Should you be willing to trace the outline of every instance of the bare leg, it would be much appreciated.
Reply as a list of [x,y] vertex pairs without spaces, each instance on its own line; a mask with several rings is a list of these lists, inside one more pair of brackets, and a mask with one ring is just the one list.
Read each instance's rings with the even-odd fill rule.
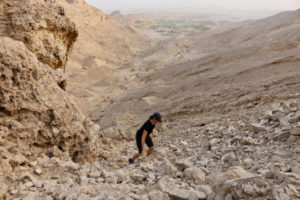
[[154,147],[150,147],[147,152],[147,156],[150,156],[152,153],[154,149]]
[[133,161],[142,155],[140,153],[136,153],[138,154],[135,154],[132,158]]

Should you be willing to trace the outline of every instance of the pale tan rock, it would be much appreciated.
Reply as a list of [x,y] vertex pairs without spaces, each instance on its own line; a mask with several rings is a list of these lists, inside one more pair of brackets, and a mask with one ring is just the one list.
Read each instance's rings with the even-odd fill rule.
[[107,178],[113,175],[113,173],[109,171],[103,170],[101,173],[101,174],[103,178]]
[[300,128],[295,128],[291,130],[290,133],[295,136],[300,136]]
[[0,175],[2,176],[8,173],[12,172],[12,167],[8,159],[1,159],[0,166]]
[[111,138],[117,140],[122,140],[124,138],[122,132],[120,132],[120,130],[113,128],[109,128],[104,130],[103,131],[104,137]]
[[21,199],[28,200],[37,200],[38,198],[38,193],[30,192],[23,198]]
[[200,185],[196,187],[196,190],[203,192],[208,196],[212,195],[214,193],[212,187],[209,185]]
[[117,183],[120,183],[126,180],[129,176],[127,171],[121,169],[114,172],[114,173],[117,178]]
[[227,193],[224,188],[223,186],[226,181],[231,180],[242,178],[254,177],[253,176],[255,175],[245,170],[240,166],[230,167],[225,173],[219,173],[214,175],[212,179],[215,186],[217,188],[216,195],[219,198],[224,198],[224,194],[225,196]]
[[116,176],[111,176],[107,178],[106,177],[105,182],[106,182],[110,184],[117,184],[118,182],[118,177]]
[[165,176],[165,175],[175,178],[177,173],[177,168],[175,166],[168,162],[164,162],[159,165],[161,166],[158,166],[157,171],[158,172],[160,176]]
[[202,170],[196,167],[190,167],[192,168],[188,168],[184,170],[184,176],[190,180],[192,180],[195,184],[199,185],[203,184],[206,175],[205,174]]
[[51,152],[53,156],[60,158],[62,160],[67,160],[69,157],[70,156],[66,153],[68,152],[64,152],[56,146],[53,146],[50,151]]
[[[73,22],[70,21],[65,15],[64,9],[58,5],[44,0],[38,2],[27,0],[17,0],[15,1],[2,1],[0,6],[4,8],[0,15],[1,21],[0,35],[10,37],[16,40],[21,41],[25,44],[27,48],[35,54],[40,62],[44,63],[55,69],[64,69],[70,52],[74,42],[76,40],[78,33]],[[7,19],[9,15],[12,17],[11,21]],[[31,9],[34,7],[38,9]]]
[[220,139],[216,138],[214,138],[209,141],[210,146],[214,147],[215,146],[220,142]]
[[42,170],[40,167],[36,167],[38,168],[35,168],[34,172],[38,175],[41,175],[43,171]]
[[70,171],[74,171],[79,169],[79,165],[71,161],[59,161],[58,166],[65,170]]
[[30,188],[34,185],[31,181],[27,181],[25,184],[25,186],[28,188]]
[[79,200],[90,200],[90,199],[89,195],[85,194],[81,194],[76,198]]
[[41,196],[41,200],[52,200],[54,199],[50,196],[47,195],[42,197]]
[[181,143],[183,146],[187,146],[188,144],[186,141],[182,140]]
[[251,130],[258,133],[266,132],[266,128],[260,123],[252,123],[250,126]]
[[9,162],[13,168],[18,166],[23,165],[28,163],[28,159],[23,155],[19,153],[15,155],[14,155],[10,161]]
[[129,195],[132,199],[136,200],[139,200],[140,198],[141,197],[133,193],[129,193],[129,194],[128,197]]
[[146,178],[145,174],[140,170],[136,169],[132,171],[129,173],[131,179],[135,181],[135,182],[142,183]]
[[134,130],[131,128],[124,130],[123,134],[123,138],[127,140],[128,141],[134,141],[136,136],[136,130]]
[[34,161],[29,162],[29,166],[31,167],[35,167],[39,164],[38,163],[36,160]]
[[244,145],[251,145],[255,144],[256,141],[254,141],[256,140],[251,137],[243,137],[241,143]]
[[170,198],[174,200],[199,200],[206,199],[206,194],[202,192],[189,190],[180,189],[176,189],[174,190],[173,190],[168,193]]
[[175,184],[175,180],[171,178],[167,177],[169,176],[165,176],[161,178],[157,183],[155,187],[159,190],[163,192],[169,193],[168,192],[172,190],[179,187]]
[[281,140],[285,138],[287,138],[292,134],[288,131],[284,131],[278,134],[273,137],[273,140]]
[[155,127],[155,129],[159,132],[164,132],[168,130],[167,126],[163,123],[158,123]]
[[182,160],[177,160],[175,163],[178,169],[181,171],[192,166],[193,164],[192,162],[186,159],[180,159]]
[[84,175],[82,175],[81,177],[80,175],[79,182],[81,186],[87,186],[89,182],[89,178]]
[[5,177],[1,176],[0,177],[0,197],[3,198],[7,193],[9,189],[9,183],[6,179]]
[[292,152],[281,149],[278,149],[274,151],[273,154],[280,157],[285,158],[287,158],[291,156],[292,154]]
[[155,166],[151,163],[142,163],[140,167],[141,167],[142,170],[146,172],[150,172],[154,170],[155,168]]
[[146,200],[150,200],[148,195],[146,194],[142,195],[141,195],[140,199]]
[[236,159],[236,157],[234,153],[232,152],[230,153],[228,153],[222,156],[221,160],[225,163],[228,163],[229,165],[233,163]]
[[226,191],[230,191],[232,195],[236,198],[249,198],[254,196],[257,197],[261,197],[266,195],[270,189],[269,185],[263,178],[258,176],[253,176],[255,177],[240,178],[226,181],[223,186]]
[[229,193],[225,196],[225,200],[233,200],[233,198],[231,194]]
[[162,192],[158,190],[154,190],[150,192],[149,193],[149,199],[152,200],[159,200],[157,199],[164,200],[168,200],[170,199],[168,195],[167,194]]
[[89,177],[92,178],[100,178],[101,176],[101,172],[97,171],[95,172],[93,172],[89,173]]

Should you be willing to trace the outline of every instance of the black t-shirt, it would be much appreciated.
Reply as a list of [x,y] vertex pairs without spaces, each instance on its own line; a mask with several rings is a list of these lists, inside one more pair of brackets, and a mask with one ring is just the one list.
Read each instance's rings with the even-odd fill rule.
[[145,129],[147,132],[147,136],[149,136],[152,132],[155,126],[155,124],[153,125],[150,121],[150,119],[146,121],[143,125],[137,132],[136,136],[138,137],[142,137],[142,135]]

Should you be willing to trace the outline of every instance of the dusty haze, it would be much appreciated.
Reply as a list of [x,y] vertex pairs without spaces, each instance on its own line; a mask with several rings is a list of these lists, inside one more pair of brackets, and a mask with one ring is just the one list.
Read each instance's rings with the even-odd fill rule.
[[[120,10],[124,12],[151,11],[182,11],[184,10],[188,12],[201,12],[205,11],[210,12],[222,12],[222,14],[226,12],[236,15],[237,14],[243,17],[243,13],[252,11],[252,15],[259,15],[263,16],[263,12],[266,15],[276,12],[290,10],[294,10],[300,7],[300,1],[294,0],[266,0],[262,1],[258,0],[248,0],[244,1],[232,0],[219,1],[215,0],[208,1],[200,0],[188,0],[184,1],[180,0],[157,0],[149,1],[129,0],[125,1],[119,0],[105,0],[101,1],[93,0],[87,0],[87,4],[88,3],[96,7],[101,8],[105,12],[111,12],[115,10]],[[249,18],[251,17],[249,14]],[[231,12],[236,11],[233,13]]]

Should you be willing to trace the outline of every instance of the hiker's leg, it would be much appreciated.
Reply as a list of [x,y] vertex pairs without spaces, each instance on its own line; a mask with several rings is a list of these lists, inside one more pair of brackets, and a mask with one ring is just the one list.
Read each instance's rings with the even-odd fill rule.
[[138,153],[134,154],[134,156],[132,158],[133,161],[136,161],[134,160],[141,156],[142,150],[141,138],[136,136],[136,142],[138,149]]
[[147,152],[147,156],[150,156],[151,155],[153,150],[154,150],[154,145],[151,137],[149,135],[146,139],[146,143],[149,148]]
[[132,158],[133,161],[142,155],[140,153],[136,153],[138,154],[135,154]]
[[147,156],[150,156],[152,153],[154,149],[154,147],[153,146],[149,148],[147,152]]

